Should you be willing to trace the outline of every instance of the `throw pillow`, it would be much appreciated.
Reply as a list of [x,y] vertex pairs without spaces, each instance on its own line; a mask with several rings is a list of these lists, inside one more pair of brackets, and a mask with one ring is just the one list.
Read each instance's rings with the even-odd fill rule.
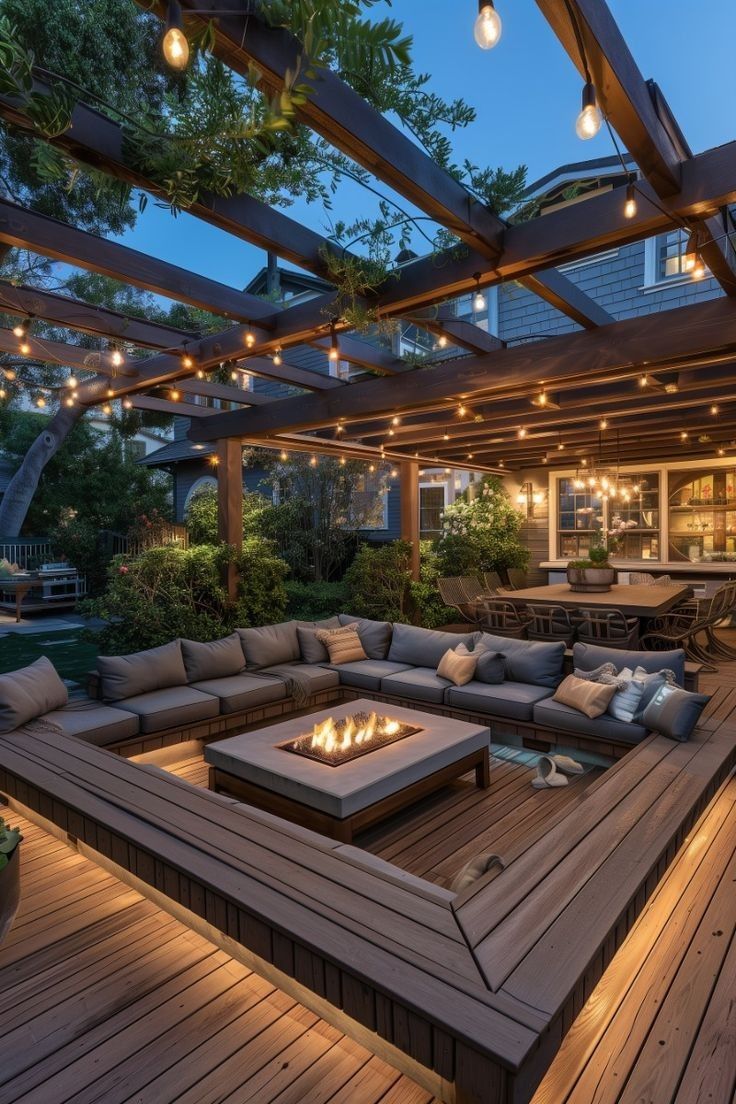
[[645,727],[674,740],[682,742],[687,741],[709,699],[708,695],[691,693],[672,685],[665,684],[660,686],[644,711],[643,720]]
[[315,632],[316,639],[326,646],[329,656],[330,664],[337,665],[364,660],[368,658],[361,642],[356,626],[350,625],[335,629],[322,629]]
[[502,653],[490,649],[479,642],[471,652],[465,644],[460,644],[455,650],[456,654],[463,656],[473,656],[476,660],[474,678],[487,684],[499,684],[505,681],[505,658]]
[[[475,674],[477,659],[463,644],[456,650],[448,649],[442,657],[437,668],[437,676],[451,681],[455,686],[461,686],[471,681]],[[460,653],[460,648],[464,648],[465,654]]]
[[584,714],[591,719],[601,716],[606,710],[616,691],[615,683],[608,685],[581,679],[573,675],[568,675],[557,688],[552,699],[568,706]]
[[297,635],[301,657],[305,663],[316,664],[329,662],[328,652],[324,645],[317,639],[316,634],[320,629],[336,629],[340,627],[340,622],[336,616],[316,623],[297,623]]
[[97,669],[101,677],[102,697],[107,702],[119,701],[171,686],[182,686],[187,684],[187,673],[184,665],[181,642],[178,638],[168,644],[123,656],[98,656]]
[[189,683],[238,675],[244,670],[245,662],[238,632],[234,632],[228,636],[221,639],[205,643],[182,639],[181,644],[183,660]]
[[65,707],[68,701],[67,689],[52,664],[46,657],[42,656],[29,666],[0,676],[0,733],[11,732],[15,729],[44,714]]
[[607,713],[615,719],[631,723],[639,709],[641,700],[645,687],[645,682],[631,678],[625,682],[623,688],[617,690],[607,708]]

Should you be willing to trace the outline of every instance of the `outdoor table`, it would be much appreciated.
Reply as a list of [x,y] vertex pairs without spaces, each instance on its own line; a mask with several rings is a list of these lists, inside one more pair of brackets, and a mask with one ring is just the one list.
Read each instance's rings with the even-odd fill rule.
[[12,593],[15,597],[15,604],[16,622],[21,622],[21,608],[23,600],[34,585],[39,585],[36,579],[26,577],[20,580],[6,579],[0,579],[0,594],[7,592]]
[[635,585],[613,584],[609,592],[587,593],[572,591],[568,583],[562,583],[503,592],[503,599],[519,605],[534,604],[558,605],[568,609],[586,608],[606,610],[620,610],[624,615],[650,619],[661,616],[682,600],[692,596],[692,587],[685,584],[675,584],[671,586]]

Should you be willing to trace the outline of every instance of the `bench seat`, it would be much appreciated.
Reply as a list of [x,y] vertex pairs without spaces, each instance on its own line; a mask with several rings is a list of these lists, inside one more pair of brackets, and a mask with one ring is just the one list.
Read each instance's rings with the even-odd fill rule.
[[49,712],[40,719],[56,726],[67,736],[74,736],[97,746],[105,746],[137,735],[139,731],[139,718],[135,712],[107,705],[88,699],[73,701],[61,709]]
[[123,700],[116,704],[113,708],[136,714],[139,718],[140,732],[144,734],[153,733],[176,727],[185,727],[194,722],[217,717],[220,712],[220,704],[218,698],[187,685],[181,685],[153,691]]
[[485,713],[521,721],[532,720],[536,703],[551,697],[554,692],[551,688],[507,680],[499,684],[488,684],[475,679],[463,686],[449,688],[446,698],[447,704],[480,713]]
[[444,704],[446,689],[451,685],[448,680],[439,677],[434,669],[426,667],[414,667],[384,677],[381,682],[381,690],[388,694],[423,702],[430,702],[436,704]]
[[194,689],[218,699],[221,713],[228,715],[248,710],[286,697],[286,686],[283,680],[272,677],[263,677],[253,674],[242,674],[197,682],[190,684]]
[[533,718],[536,723],[547,726],[561,732],[569,732],[598,738],[602,740],[624,743],[635,745],[641,742],[647,734],[647,729],[642,725],[620,720],[606,713],[593,719],[588,718],[585,714],[551,698],[536,703],[533,712]]
[[325,690],[329,690],[339,686],[340,680],[337,670],[325,666],[300,662],[273,665],[267,668],[259,669],[259,675],[276,677],[288,683],[292,678],[298,680],[299,684],[306,682],[308,687],[307,692],[310,696]]
[[388,676],[413,669],[409,664],[386,660],[368,659],[332,666],[328,668],[337,671],[341,684],[358,688],[377,691],[381,689],[382,680]]

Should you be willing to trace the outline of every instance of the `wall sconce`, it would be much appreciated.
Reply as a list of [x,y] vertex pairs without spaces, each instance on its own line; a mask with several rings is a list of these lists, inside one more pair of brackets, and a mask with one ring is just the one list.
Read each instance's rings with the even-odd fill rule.
[[541,504],[544,499],[543,492],[534,492],[532,481],[526,481],[520,486],[516,501],[518,506],[525,514],[526,518],[532,518],[534,515],[534,507]]

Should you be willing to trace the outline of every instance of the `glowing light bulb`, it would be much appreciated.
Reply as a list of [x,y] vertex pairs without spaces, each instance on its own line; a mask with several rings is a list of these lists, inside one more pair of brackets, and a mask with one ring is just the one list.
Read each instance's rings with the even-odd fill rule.
[[276,350],[273,356],[273,362],[275,366],[281,366],[283,363],[283,359],[279,350]]
[[725,449],[721,447],[722,448],[718,448],[717,453],[720,457],[725,455]]
[[479,0],[479,11],[474,24],[474,36],[476,44],[482,49],[489,50],[496,46],[500,40],[502,32],[502,22],[491,0]]
[[689,435],[687,431],[682,431],[680,434],[680,439],[684,441],[685,440],[687,440]]
[[162,42],[162,49],[165,60],[170,67],[178,71],[184,70],[188,64],[190,51],[188,41],[182,30],[182,17],[180,5],[178,0],[169,0],[165,33]]
[[600,420],[599,426],[601,430],[606,430],[608,426],[608,422],[606,418]]
[[444,348],[447,346],[448,342],[446,335],[442,334],[438,338],[437,344],[439,348]]
[[691,269],[691,276],[693,280],[699,280],[705,277],[706,271],[705,265],[700,256],[696,256],[695,261]]
[[184,353],[181,358],[181,363],[183,368],[187,370],[191,369],[194,365],[194,361],[191,355]]
[[7,393],[5,389],[1,388],[0,389],[0,399],[2,399],[6,398]]
[[710,413],[715,416],[719,414],[719,407],[717,404],[713,404],[710,409]]
[[334,363],[339,360],[339,350],[335,344],[330,348],[328,356],[330,361]]
[[102,408],[103,413],[108,416],[112,414],[112,408],[110,404],[106,402]]
[[392,425],[396,427],[396,426],[400,425],[401,420],[399,416],[394,416],[392,419]]
[[450,436],[446,431],[443,435],[443,440],[448,441],[450,438]]
[[252,348],[256,343],[256,338],[254,334],[250,331],[248,331],[245,336],[245,343],[248,348]]
[[63,401],[65,401],[65,405],[70,408],[74,406],[74,399],[70,396]]
[[375,466],[374,464],[370,464],[368,468],[368,470],[370,473],[374,473],[375,471]]
[[123,400],[122,406],[126,410],[131,410],[133,407],[133,402],[127,398]]
[[394,479],[398,477],[398,473],[399,474],[397,469],[393,468],[390,473],[392,479],[393,478]]
[[78,386],[78,381],[75,376],[72,375],[68,377],[66,382],[67,386],[75,390]]
[[282,450],[280,454],[280,460],[285,463],[288,459],[288,453],[284,450]]
[[108,388],[106,392],[107,397],[110,398],[114,397],[115,392],[112,388]]
[[46,408],[46,402],[45,397],[39,396],[36,401],[36,406],[39,408]]
[[523,439],[527,436],[527,432],[526,428],[522,427],[518,430],[518,431],[517,435],[519,439]]
[[14,325],[12,331],[17,338],[21,338],[28,332],[29,324],[29,319],[24,319]]
[[22,355],[26,356],[31,353],[31,347],[27,340],[20,343],[19,347],[19,351]]
[[342,424],[338,423],[336,426],[336,433],[340,434],[344,432],[344,427]]
[[178,401],[180,397],[180,392],[175,388],[170,391],[170,397],[172,401]]
[[113,348],[111,355],[111,363],[116,367],[120,367],[123,363],[124,359],[123,355],[119,349]]
[[205,375],[204,369],[198,369],[196,373],[196,378],[200,380],[204,379]]
[[461,403],[458,407],[458,414],[460,417],[464,417],[467,411],[465,406]]
[[344,456],[341,456],[340,459],[340,465],[344,466],[346,464],[346,460]]
[[542,391],[539,395],[537,401],[538,405],[543,407],[547,405],[548,399],[546,392]]
[[313,456],[310,457],[310,461],[309,462],[312,467],[316,467],[318,462],[317,457],[313,455]]
[[595,88],[591,81],[584,86],[582,97],[582,107],[576,121],[575,127],[577,135],[581,140],[588,140],[596,136],[600,130],[602,123],[602,115],[597,103]]
[[626,198],[624,206],[624,217],[628,219],[634,218],[637,212],[637,205],[635,195],[635,189],[634,182],[630,181],[627,185],[626,194]]
[[643,388],[648,386],[649,381],[646,373],[643,373],[639,379],[639,386]]
[[472,306],[474,312],[478,313],[483,311],[486,306],[486,301],[485,297],[480,289],[477,289],[473,297]]
[[235,369],[231,371],[230,376],[231,381],[237,381],[238,379],[238,373]]

